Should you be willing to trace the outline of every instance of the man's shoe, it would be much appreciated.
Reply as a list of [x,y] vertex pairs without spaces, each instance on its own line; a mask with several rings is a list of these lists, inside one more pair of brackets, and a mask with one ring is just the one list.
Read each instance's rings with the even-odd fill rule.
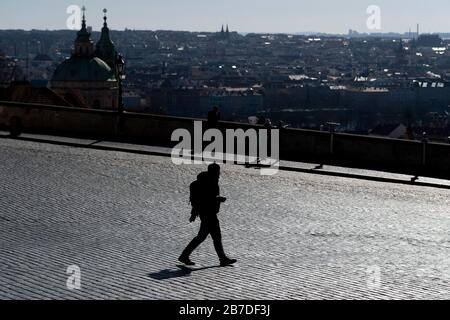
[[195,263],[190,260],[189,258],[182,257],[181,256],[178,260],[182,263],[188,266],[195,266]]
[[230,266],[238,262],[237,261],[236,259],[230,259],[228,258],[220,261],[221,265],[221,267]]

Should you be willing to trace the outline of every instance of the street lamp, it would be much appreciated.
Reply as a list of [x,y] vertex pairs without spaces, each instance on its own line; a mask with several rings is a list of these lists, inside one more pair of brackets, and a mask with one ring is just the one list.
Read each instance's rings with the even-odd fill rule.
[[119,114],[123,114],[124,110],[123,95],[123,84],[122,82],[125,77],[124,75],[125,73],[125,62],[123,57],[120,53],[117,57],[116,62],[117,74],[119,89],[119,101],[118,110]]
[[330,138],[330,154],[333,155],[334,153],[334,138],[337,126],[338,127],[342,125],[340,123],[328,122],[327,121],[328,128],[329,126]]

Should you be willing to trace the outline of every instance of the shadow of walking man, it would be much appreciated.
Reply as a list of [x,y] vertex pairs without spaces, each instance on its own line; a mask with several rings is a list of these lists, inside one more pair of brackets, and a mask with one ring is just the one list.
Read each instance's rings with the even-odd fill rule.
[[202,271],[206,270],[211,269],[221,268],[221,266],[216,266],[197,268],[190,268],[183,265],[178,265],[176,266],[180,269],[176,270],[166,269],[156,273],[153,273],[148,275],[149,277],[155,280],[165,280],[177,278],[189,277],[194,272]]

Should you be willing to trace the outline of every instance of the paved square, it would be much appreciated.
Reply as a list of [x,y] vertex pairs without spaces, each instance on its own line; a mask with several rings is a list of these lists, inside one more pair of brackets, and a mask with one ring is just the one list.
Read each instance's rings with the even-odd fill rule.
[[[295,173],[281,172],[275,177],[261,177],[257,171],[235,166],[223,166],[222,192],[229,200],[220,213],[226,252],[240,261],[235,267],[219,268],[212,241],[208,240],[192,257],[201,267],[190,273],[177,268],[176,258],[198,230],[198,223],[189,225],[189,185],[204,166],[174,166],[168,158],[93,150],[0,139],[0,299],[355,299],[400,299],[411,298],[450,299],[450,191],[446,190]],[[81,269],[81,290],[68,290],[66,268],[77,264]]]

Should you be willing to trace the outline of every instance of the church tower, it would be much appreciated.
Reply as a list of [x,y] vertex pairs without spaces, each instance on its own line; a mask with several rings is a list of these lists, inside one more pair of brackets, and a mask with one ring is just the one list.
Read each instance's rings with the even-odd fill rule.
[[[105,18],[105,25],[102,34],[102,38],[97,46],[97,53],[100,53],[108,62],[96,56],[94,44],[91,38],[91,34],[86,27],[85,10],[83,6],[83,13],[82,28],[77,34],[74,44],[74,51],[70,58],[63,61],[55,70],[51,80],[51,88],[59,95],[76,107],[115,110],[118,108],[119,101],[118,82],[114,66],[115,51],[114,46],[109,38],[109,34]],[[108,64],[112,62],[113,68]]]
[[94,54],[94,46],[93,41],[92,41],[90,32],[87,30],[86,23],[85,13],[85,9],[83,6],[83,11],[82,26],[81,30],[77,33],[77,37],[74,44],[75,44],[75,55],[79,57],[92,57]]
[[106,62],[114,71],[115,69],[115,65],[117,54],[114,43],[111,39],[107,22],[107,9],[104,9],[104,22],[102,30],[100,39],[96,45],[95,55],[99,58]]

